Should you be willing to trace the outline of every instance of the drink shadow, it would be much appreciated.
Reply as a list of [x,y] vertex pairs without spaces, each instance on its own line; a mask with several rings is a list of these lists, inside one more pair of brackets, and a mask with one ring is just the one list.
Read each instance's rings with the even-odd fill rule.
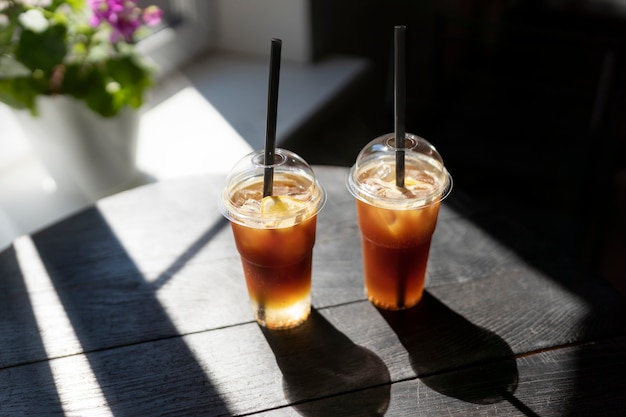
[[[283,389],[286,398],[301,415],[354,415],[381,416],[385,414],[390,400],[390,376],[389,371],[383,361],[371,351],[355,344],[325,319],[316,309],[312,309],[311,315],[305,323],[293,329],[277,331],[262,328],[263,333],[275,355],[277,363],[283,375]],[[345,396],[333,397],[341,393],[350,393],[350,400],[346,401]],[[363,391],[362,387],[372,387]]]
[[379,309],[380,313],[394,331],[409,354],[412,367],[422,382],[438,393],[474,404],[492,404],[507,400],[527,416],[537,415],[513,396],[518,384],[518,371],[513,351],[505,341],[494,333],[473,324],[446,306],[426,291],[417,306],[405,310],[393,311]]

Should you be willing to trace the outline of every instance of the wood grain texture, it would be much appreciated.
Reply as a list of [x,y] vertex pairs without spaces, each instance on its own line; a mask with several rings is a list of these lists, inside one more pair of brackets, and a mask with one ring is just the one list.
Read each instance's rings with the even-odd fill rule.
[[[189,335],[109,349],[0,370],[0,415],[14,416],[29,408],[42,413],[59,402],[57,395],[63,398],[64,407],[89,416],[103,406],[96,401],[84,402],[91,394],[72,372],[82,360],[88,363],[114,415],[168,415],[175,411],[177,415],[217,415],[242,414],[261,409],[279,407],[295,402],[348,392],[360,387],[379,386],[390,382],[389,371],[383,360],[369,349],[356,344],[339,331],[321,314],[315,313],[304,326],[285,332],[265,332],[253,323]],[[51,375],[45,372],[49,366],[64,370]],[[68,392],[55,393],[58,386],[65,387]]]
[[[359,236],[353,198],[344,187],[346,168],[315,168],[330,197],[319,217],[313,268],[313,315],[302,327],[284,332],[267,332],[253,322],[238,254],[228,224],[218,212],[217,200],[224,178],[203,175],[159,183],[116,195],[33,235],[19,239],[0,256],[0,416],[47,415],[106,415],[107,408],[113,416],[160,415],[239,415],[267,411],[267,415],[521,415],[582,415],[599,409],[601,415],[617,415],[617,391],[624,388],[622,377],[626,332],[626,304],[608,285],[586,277],[531,229],[500,215],[475,209],[470,214],[444,205],[433,242],[426,295],[417,307],[402,312],[379,311],[364,298]],[[502,235],[513,237],[505,245]]]
[[566,286],[546,274],[529,269],[510,270],[507,274],[495,275],[456,286],[430,288],[430,293],[449,308],[476,325],[497,333],[508,343],[516,354],[544,349],[549,347],[569,344],[626,334],[626,304],[620,296],[605,284],[592,281],[585,281]]
[[[175,410],[183,415],[242,414],[362,391],[368,387],[373,390],[365,396],[376,401],[368,406],[368,412],[385,407],[392,397],[390,382],[400,382],[420,378],[429,388],[450,399],[480,404],[497,400],[502,390],[519,389],[517,369],[527,358],[523,356],[515,360],[511,345],[495,332],[477,325],[431,296],[427,296],[417,309],[400,313],[381,312],[365,301],[319,310],[301,327],[287,332],[267,332],[252,323],[92,352],[43,362],[0,370],[0,403],[20,411],[28,407],[44,409],[54,403],[56,386],[70,387],[70,393],[61,393],[66,405],[83,404],[82,399],[89,394],[70,371],[82,360],[89,364],[108,404],[116,415],[164,415]],[[549,370],[523,380],[544,379],[545,385],[561,383],[562,375]],[[51,378],[46,370],[49,366],[66,371]],[[619,357],[625,345],[623,341],[609,358]],[[572,395],[552,389],[555,397],[568,399]],[[87,415],[102,406],[94,400],[93,409],[82,409]],[[575,382],[577,378],[573,364],[570,377]],[[362,405],[360,400],[350,404],[353,408]],[[594,373],[596,364],[587,365]],[[33,398],[31,392],[40,393]]]
[[572,417],[582,416],[615,417],[624,416],[623,395],[626,390],[626,383],[623,377],[623,371],[626,366],[626,339],[621,338],[591,344],[545,352],[520,358],[513,362],[504,361],[473,367],[429,377],[404,381],[391,385],[388,403],[381,403],[376,388],[301,404],[260,414],[268,417],[283,416],[318,416],[322,415],[345,416],[408,416],[425,415],[434,417],[441,416],[487,416]]

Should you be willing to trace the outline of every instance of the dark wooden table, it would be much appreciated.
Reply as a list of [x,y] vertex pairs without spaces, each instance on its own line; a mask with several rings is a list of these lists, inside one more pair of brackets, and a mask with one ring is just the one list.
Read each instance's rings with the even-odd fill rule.
[[[118,194],[30,236],[21,237],[0,255],[0,416],[211,416],[215,415],[396,416],[625,416],[626,412],[626,309],[623,299],[608,285],[579,272],[552,242],[537,238],[531,231],[506,216],[465,202],[454,194],[443,205],[433,243],[426,296],[418,307],[402,312],[379,311],[364,298],[359,238],[353,199],[344,187],[345,168],[315,167],[320,179],[329,192],[328,203],[319,216],[313,271],[313,314],[302,327],[282,332],[265,331],[253,321],[238,256],[228,224],[218,213],[216,202],[224,177],[204,176],[165,181]],[[493,236],[508,236],[506,243]]]

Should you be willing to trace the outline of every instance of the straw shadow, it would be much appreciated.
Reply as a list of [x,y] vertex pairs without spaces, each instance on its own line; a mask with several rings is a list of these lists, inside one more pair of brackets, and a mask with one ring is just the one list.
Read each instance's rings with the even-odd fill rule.
[[[0,368],[15,366],[46,359],[46,350],[38,330],[37,322],[14,248],[10,247],[0,253],[0,332],[11,335],[11,337],[2,337],[3,343],[0,353]],[[63,415],[63,409],[57,391],[47,388],[54,385],[54,379],[49,365],[45,363],[34,363],[30,365],[24,365],[21,372],[12,373],[10,369],[0,370],[0,415],[9,417],[30,414]]]
[[[518,385],[518,371],[513,352],[507,343],[495,334],[472,323],[453,311],[427,292],[425,292],[423,298],[417,306],[406,310],[390,311],[379,309],[380,313],[394,331],[409,354],[412,367],[423,383],[441,394],[476,404],[491,404],[511,399]],[[530,410],[522,410],[518,404],[514,404],[528,416],[536,415]]]
[[97,208],[90,208],[33,235],[33,239],[47,272],[62,303],[110,408],[116,417],[127,416],[165,414],[178,412],[186,415],[229,414],[228,408],[184,341],[177,337],[178,331],[158,299],[155,289],[140,272]]
[[382,360],[371,351],[355,344],[331,324],[313,308],[308,321],[296,328],[282,331],[273,331],[263,328],[263,332],[276,357],[277,363],[283,374],[283,389],[287,399],[301,415],[337,415],[337,404],[332,399],[316,402],[314,409],[309,407],[305,400],[325,398],[341,393],[350,392],[359,387],[368,386],[372,389],[352,393],[350,404],[341,404],[345,415],[356,415],[381,416],[385,414],[390,400],[390,374]]

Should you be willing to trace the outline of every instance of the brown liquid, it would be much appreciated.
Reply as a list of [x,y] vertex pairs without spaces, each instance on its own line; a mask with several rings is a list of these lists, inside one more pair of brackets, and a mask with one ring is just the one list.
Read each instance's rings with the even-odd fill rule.
[[250,297],[256,300],[263,300],[267,307],[284,307],[298,301],[308,294],[310,289],[311,261],[312,251],[315,239],[316,223],[316,216],[290,228],[273,229],[255,229],[236,224],[231,224],[238,250],[241,256]]
[[[269,228],[250,227],[231,222],[236,245],[240,255],[249,295],[257,321],[268,328],[289,328],[301,323],[308,317],[310,310],[310,299],[312,252],[315,243],[316,223],[316,214],[307,219],[287,227]],[[275,187],[283,187],[287,184],[279,178],[275,180]],[[251,189],[262,184],[246,187],[245,191],[249,196]],[[292,186],[293,179],[290,179],[288,185]]]
[[426,269],[432,235],[435,229],[440,203],[435,203],[419,209],[403,210],[394,210],[376,207],[357,199],[357,212],[362,238],[363,262],[367,295],[373,304],[386,309],[399,309],[408,308],[418,303],[422,296],[424,288]]

